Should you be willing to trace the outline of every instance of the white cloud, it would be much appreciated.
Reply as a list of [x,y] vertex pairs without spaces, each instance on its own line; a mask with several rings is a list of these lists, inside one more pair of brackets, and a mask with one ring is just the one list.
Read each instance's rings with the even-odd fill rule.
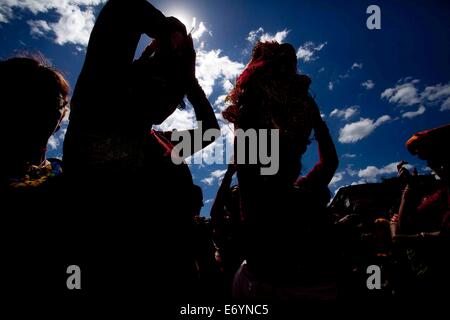
[[356,62],[352,64],[352,65],[345,73],[338,76],[340,80],[341,79],[345,79],[349,78],[352,71],[356,69],[360,69],[361,70],[363,66],[363,63],[356,63]]
[[390,103],[397,104],[401,106],[411,106],[419,104],[421,105],[417,111],[403,113],[403,117],[411,118],[423,114],[425,111],[425,106],[441,105],[440,111],[450,110],[450,83],[444,84],[437,84],[433,86],[427,86],[420,94],[417,86],[420,81],[416,79],[412,80],[411,78],[406,78],[404,79],[400,79],[395,87],[386,89],[381,95],[381,99],[386,98]]
[[[357,62],[353,63],[351,67],[350,66],[344,74],[342,74],[338,75],[338,77],[330,82],[329,84],[329,90],[333,90],[334,86],[338,84],[345,79],[350,78],[350,76],[354,69],[362,69],[363,65],[362,63],[355,63]],[[330,83],[331,84],[333,85],[330,86]],[[331,86],[331,89],[330,88]]]
[[347,165],[346,170],[347,174],[352,177],[357,175],[358,173],[359,172],[353,169],[353,165],[352,164],[348,164],[350,165]]
[[65,8],[60,12],[61,16],[57,23],[51,23],[50,26],[56,36],[55,42],[60,45],[63,45],[67,43],[77,44],[87,46],[92,29],[95,23],[95,17],[92,8],[88,8],[83,11],[78,6],[70,6]]
[[211,173],[211,177],[212,176],[217,179],[219,179],[223,178],[223,177],[227,170],[225,169],[223,170],[216,170]]
[[268,33],[263,34],[261,37],[261,41],[265,42],[270,41],[275,41],[279,43],[283,43],[285,39],[290,31],[285,29],[276,33],[275,35],[272,35]]
[[372,80],[371,81],[370,79],[366,81],[361,83],[361,84],[366,90],[370,90],[374,88],[375,84]]
[[405,112],[401,115],[403,116],[401,117],[411,119],[415,117],[423,114],[426,110],[426,109],[422,104],[418,109],[417,111],[413,111]]
[[302,59],[304,62],[308,62],[317,60],[318,58],[316,55],[316,53],[322,50],[327,43],[327,42],[322,43],[318,45],[316,45],[312,42],[310,41],[305,43],[301,46],[300,47],[297,52],[297,57],[298,59]]
[[224,79],[223,82],[223,87],[224,91],[228,93],[229,92],[234,88],[234,84],[228,79]]
[[351,183],[351,186],[357,185],[366,184],[366,181],[361,179],[362,180],[355,181]]
[[357,114],[359,111],[359,107],[357,106],[353,106],[346,109],[338,110],[340,109],[335,109],[330,113],[330,117],[333,117],[342,118],[346,120]]
[[223,94],[225,95],[222,95],[218,96],[215,102],[214,101],[214,106],[216,107],[220,107],[225,104],[226,99],[227,95]]
[[391,116],[385,115],[379,118],[375,121],[371,119],[367,118],[361,118],[359,121],[347,124],[342,128],[340,130],[339,138],[339,142],[344,143],[354,143],[363,139],[372,133],[376,128],[390,120],[391,120]]
[[218,49],[216,50],[206,51],[202,50],[198,50],[197,54],[196,69],[196,75],[204,91],[207,96],[211,95],[214,86],[219,79],[233,81],[242,72],[245,66],[242,63],[231,60],[228,56],[222,56],[222,51]]
[[443,85],[442,84],[438,84],[434,86],[429,86],[425,88],[421,95],[424,99],[425,98],[430,101],[436,101],[444,99],[448,97],[450,97],[450,83]]
[[8,6],[7,3],[6,3],[1,4],[0,2],[0,23],[7,23],[12,17],[13,16],[11,7]]
[[354,69],[362,69],[363,65],[363,63],[360,63],[354,62],[352,66],[351,67],[352,71]]
[[68,121],[67,114],[66,116],[62,122],[61,127],[61,129],[53,134],[49,139],[47,143],[47,149],[53,151],[58,150],[64,141],[67,130]]
[[220,114],[224,109],[230,105],[230,102],[226,100],[227,95],[224,94],[217,97],[217,98],[213,105],[215,111]]
[[[376,182],[380,176],[384,176],[396,174],[397,172],[397,166],[398,162],[393,162],[381,168],[379,168],[375,166],[369,166],[364,169],[360,170],[359,169],[358,176],[359,177],[368,182]],[[413,166],[409,165],[404,166],[409,170],[412,168],[412,167]]]
[[416,85],[420,81],[416,79],[408,81],[406,79],[400,80],[398,84],[393,88],[389,88],[383,91],[381,98],[385,98],[391,103],[398,104],[402,106],[409,106],[417,104],[421,102]]
[[47,148],[51,150],[55,150],[59,147],[60,143],[59,139],[53,135],[49,138],[47,146]]
[[426,102],[436,103],[441,105],[440,111],[450,110],[450,83],[449,83],[442,85],[443,84],[438,84],[434,86],[429,86],[425,88],[421,95],[425,103]]
[[331,92],[334,88],[334,86],[333,82],[330,81],[328,85],[328,88]]
[[198,40],[206,33],[212,36],[212,33],[206,27],[203,21],[201,21],[197,27],[196,23],[196,19],[194,16],[192,26],[194,29],[192,32],[192,37],[194,40]]
[[27,22],[31,29],[30,32],[32,35],[39,36],[44,36],[53,29],[48,25],[48,23],[46,21],[42,20],[31,20]]
[[397,162],[396,162],[389,164],[381,168],[379,168],[375,166],[369,166],[364,169],[358,171],[358,177],[368,179],[373,179],[378,176],[380,175],[396,173],[397,171]]
[[55,12],[57,21],[35,20],[29,20],[28,23],[31,29],[31,34],[39,36],[51,35],[56,43],[62,45],[69,43],[85,46],[87,45],[91,31],[94,25],[95,19],[93,11],[94,7],[107,1],[105,0],[41,0],[37,1],[29,0],[3,0],[3,4],[0,5],[0,22],[6,22],[14,18],[12,13],[15,8],[29,11],[34,15],[51,12]]
[[157,126],[154,126],[155,129],[163,131],[181,130],[185,130],[194,128],[195,124],[195,116],[193,108],[188,104],[185,110],[176,109],[175,112],[170,115],[164,122]]
[[448,97],[444,102],[441,107],[440,111],[450,110],[450,97]]
[[201,180],[203,183],[209,186],[212,186],[216,180],[219,184],[221,182],[227,170],[225,169],[223,170],[216,170],[212,172],[211,172],[210,176]]
[[214,181],[214,178],[210,177],[206,178],[205,178],[201,180],[203,183],[209,186],[213,186],[212,185]]
[[330,186],[334,186],[344,178],[344,172],[337,172],[333,177],[330,183],[329,184]]
[[354,158],[358,156],[356,154],[346,153],[344,154],[340,157],[345,158]]
[[281,31],[276,32],[275,34],[271,34],[264,31],[265,30],[261,27],[256,30],[254,30],[250,31],[248,36],[247,39],[252,44],[258,41],[266,42],[271,41],[276,41],[279,43],[283,43],[288,34],[289,34],[290,30],[285,29]]
[[261,27],[256,30],[254,30],[250,31],[248,36],[247,39],[249,42],[254,43],[259,40],[260,36],[264,33],[264,29]]

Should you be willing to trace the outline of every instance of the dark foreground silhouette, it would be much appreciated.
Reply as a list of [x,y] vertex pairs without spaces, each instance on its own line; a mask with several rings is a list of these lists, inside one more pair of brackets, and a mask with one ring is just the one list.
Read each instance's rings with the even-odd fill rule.
[[[399,177],[376,185],[353,186],[340,190],[331,203],[328,187],[338,165],[338,157],[326,124],[321,118],[319,109],[308,91],[311,79],[298,73],[295,51],[291,45],[272,42],[256,43],[250,62],[229,94],[230,106],[223,115],[239,129],[280,129],[280,167],[276,175],[261,176],[262,163],[230,165],[214,202],[210,221],[198,216],[203,202],[201,189],[194,185],[187,164],[175,165],[171,159],[171,133],[151,130],[152,125],[161,123],[188,99],[205,130],[218,127],[212,108],[195,77],[195,54],[192,39],[182,24],[174,18],[168,18],[145,0],[128,1],[109,0],[100,13],[90,39],[85,62],[73,94],[70,122],[64,146],[64,162],[45,158],[45,149],[50,136],[57,131],[68,104],[68,84],[60,73],[41,61],[30,58],[15,58],[0,62],[1,140],[8,154],[0,159],[2,274],[1,292],[6,301],[40,302],[42,307],[53,307],[57,302],[66,307],[103,306],[107,312],[124,305],[165,314],[164,318],[176,318],[185,303],[262,302],[288,302],[296,308],[317,301],[372,302],[423,301],[448,297],[449,199],[450,161],[447,143],[450,138],[449,125],[415,134],[406,144],[410,152],[427,161],[440,180],[411,173],[402,161],[398,166]],[[300,177],[301,158],[307,149],[312,131],[318,144],[319,160],[312,170]],[[383,269],[383,284],[380,290],[368,292],[366,267],[373,264]],[[81,290],[68,290],[66,268],[75,264],[81,268]],[[138,60],[133,59],[139,39],[142,33],[154,38]],[[231,186],[232,176],[237,173],[238,186]]]

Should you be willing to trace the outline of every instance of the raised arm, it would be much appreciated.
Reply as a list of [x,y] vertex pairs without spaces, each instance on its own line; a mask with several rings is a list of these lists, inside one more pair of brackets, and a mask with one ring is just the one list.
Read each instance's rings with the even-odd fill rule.
[[[152,38],[159,38],[167,34],[168,30],[167,18],[147,0],[135,0],[131,1],[115,0],[109,0],[102,10],[96,22],[96,28],[103,28],[103,22],[107,22],[104,24],[115,24],[114,29],[119,30],[132,30],[137,33],[141,34],[145,34]],[[115,34],[110,34],[111,38],[114,38]]]
[[318,186],[328,186],[338,166],[339,162],[335,146],[325,122],[321,118],[319,109],[314,100],[310,96],[310,103],[314,109],[314,129],[315,135],[318,145],[319,160],[311,170],[305,177],[299,179],[297,182],[303,181]]
[[[91,33],[84,64],[75,87],[71,104],[71,122],[76,123],[78,130],[95,132],[107,130],[111,131],[127,122],[132,126],[132,120],[128,119],[131,113],[127,107],[129,103],[129,80],[130,70],[141,35],[146,34],[151,37],[162,38],[169,38],[169,26],[165,16],[146,0],[125,1],[121,0],[109,0],[102,9],[97,18],[93,29]],[[71,125],[69,131],[73,129]]]
[[[196,78],[194,78],[189,89],[188,88],[187,97],[193,106],[197,121],[202,121],[202,128],[193,130],[201,130],[202,135],[206,132],[204,131],[211,129],[220,130],[215,114],[212,107],[203,90],[200,86]],[[207,141],[203,141],[202,149],[212,142]],[[200,150],[193,150],[193,154],[194,153]]]
[[[190,76],[191,80],[189,82],[190,84],[187,89],[187,97],[190,102],[193,106],[195,113],[197,121],[202,121],[202,126],[201,130],[202,135],[206,130],[213,129],[219,130],[220,129],[212,107],[210,103],[203,90],[196,79],[195,72],[196,56],[191,35],[188,35],[188,45],[192,50],[192,54],[190,64]],[[201,148],[205,147],[212,142],[204,142]],[[193,150],[193,154],[194,153],[200,150]]]
[[225,174],[214,201],[210,213],[211,221],[214,227],[220,226],[223,222],[224,218],[224,208],[226,201],[226,199],[230,197],[230,188],[233,176],[236,172],[236,166],[233,164],[229,164],[227,170]]
[[447,197],[442,194],[442,189],[432,195],[424,199],[422,195],[417,192],[415,184],[413,182],[414,176],[412,178],[405,188],[402,195],[398,213],[391,218],[391,235],[394,241],[399,242],[404,242],[404,240],[421,240],[424,238],[430,239],[441,235],[437,225],[436,230],[429,232],[419,232],[421,227],[421,218],[431,215],[437,211],[442,210],[443,201],[447,201]]
[[86,63],[90,63],[91,59],[96,59],[95,63],[102,65],[106,63],[114,63],[109,65],[109,69],[113,70],[123,64],[131,64],[141,35],[146,33],[149,37],[156,38],[162,38],[169,35],[167,19],[163,14],[146,0],[135,0],[131,1],[113,0],[109,0],[102,9],[97,19],[91,34],[86,56]]
[[188,46],[191,46],[193,52],[190,63],[190,79],[186,94],[189,101],[193,106],[197,122],[201,122],[201,126],[198,126],[198,128],[184,131],[178,131],[181,136],[189,134],[192,142],[197,137],[204,137],[205,132],[213,128],[217,133],[209,140],[202,139],[201,143],[191,143],[191,151],[187,154],[182,155],[184,158],[188,157],[206,147],[219,137],[220,133],[220,129],[213,109],[209,101],[195,76],[195,52],[194,50],[191,36],[189,34],[188,39]]

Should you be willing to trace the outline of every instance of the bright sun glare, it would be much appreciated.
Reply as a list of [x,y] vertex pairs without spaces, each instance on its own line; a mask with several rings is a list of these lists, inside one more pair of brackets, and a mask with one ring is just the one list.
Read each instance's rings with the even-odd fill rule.
[[178,19],[185,25],[188,32],[190,32],[195,26],[196,28],[196,18],[191,14],[185,11],[174,9],[170,10],[167,10],[166,15],[167,16],[172,16]]

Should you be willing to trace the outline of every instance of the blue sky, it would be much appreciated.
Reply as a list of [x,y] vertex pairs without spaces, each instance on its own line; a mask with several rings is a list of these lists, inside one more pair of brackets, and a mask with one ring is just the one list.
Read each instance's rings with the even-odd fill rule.
[[[446,1],[263,1],[167,0],[151,2],[166,14],[178,16],[189,28],[194,27],[195,43],[197,50],[197,75],[219,117],[224,105],[223,98],[247,62],[254,41],[261,39],[275,39],[293,44],[298,51],[299,70],[312,78],[312,91],[329,126],[340,156],[340,166],[329,188],[334,193],[339,187],[355,183],[373,182],[395,174],[395,163],[404,158],[421,171],[426,172],[425,163],[409,155],[403,145],[414,132],[450,122],[450,84],[449,45],[450,22],[448,18],[450,3]],[[0,58],[4,59],[23,52],[40,52],[65,74],[73,88],[82,65],[90,31],[104,0],[0,0]],[[205,205],[202,214],[207,215],[226,165],[190,165],[195,180],[204,190]],[[162,125],[163,129],[194,127],[195,123],[192,109],[177,112]],[[366,9],[372,3],[381,8],[381,30],[367,30],[366,25]],[[64,129],[53,137],[49,146],[49,156],[60,156]],[[305,173],[317,160],[314,142],[302,160]],[[231,137],[231,128],[222,122],[224,136]],[[148,40],[143,37],[138,52]]]

